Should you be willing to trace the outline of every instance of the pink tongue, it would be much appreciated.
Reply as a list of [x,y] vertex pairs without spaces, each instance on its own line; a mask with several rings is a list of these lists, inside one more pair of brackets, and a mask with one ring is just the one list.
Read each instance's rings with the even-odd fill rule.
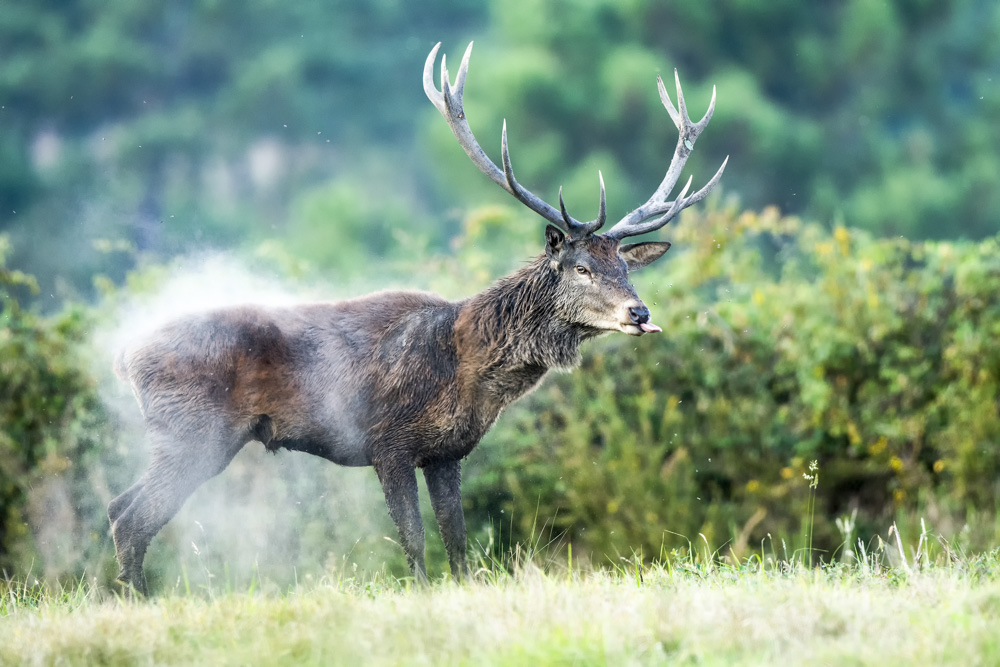
[[642,331],[651,333],[658,332],[662,332],[661,328],[649,322],[639,324],[639,326]]

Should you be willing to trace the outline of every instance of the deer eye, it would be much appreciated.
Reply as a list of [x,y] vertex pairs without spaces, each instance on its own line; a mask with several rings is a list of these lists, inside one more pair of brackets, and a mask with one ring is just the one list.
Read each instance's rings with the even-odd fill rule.
[[583,275],[588,275],[590,272],[587,268],[581,265],[576,265],[575,270],[578,274]]

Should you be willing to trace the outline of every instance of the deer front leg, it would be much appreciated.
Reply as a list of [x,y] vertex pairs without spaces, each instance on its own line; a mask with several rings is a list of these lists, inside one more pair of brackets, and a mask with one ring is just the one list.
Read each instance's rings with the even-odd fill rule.
[[449,560],[452,574],[457,581],[469,576],[467,560],[467,536],[461,500],[460,481],[460,461],[446,461],[425,466],[424,473],[430,498]]
[[415,470],[411,463],[395,461],[375,461],[374,466],[383,489],[389,513],[398,530],[401,544],[406,555],[411,572],[417,581],[422,584],[427,583],[424,553],[424,532],[420,514]]

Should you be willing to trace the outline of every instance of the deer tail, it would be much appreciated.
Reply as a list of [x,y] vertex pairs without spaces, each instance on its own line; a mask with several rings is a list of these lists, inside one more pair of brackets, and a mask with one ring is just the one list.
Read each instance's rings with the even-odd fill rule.
[[120,380],[128,382],[128,368],[127,349],[123,347],[116,355],[113,362],[113,369],[116,375]]

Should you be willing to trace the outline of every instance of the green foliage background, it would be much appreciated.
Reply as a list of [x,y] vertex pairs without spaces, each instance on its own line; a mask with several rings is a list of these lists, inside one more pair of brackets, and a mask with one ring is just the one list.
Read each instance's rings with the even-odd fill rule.
[[[654,557],[702,536],[744,558],[770,536],[787,540],[788,548],[804,548],[810,533],[826,559],[839,558],[856,545],[835,523],[855,514],[854,529],[869,537],[894,521],[913,529],[924,516],[938,532],[977,550],[995,545],[1000,433],[1000,300],[1000,235],[976,244],[874,239],[865,233],[837,226],[832,233],[769,209],[759,214],[728,209],[686,219],[673,235],[682,251],[636,281],[641,293],[662,305],[653,308],[666,335],[658,339],[610,339],[592,349],[580,371],[553,379],[497,427],[481,448],[482,473],[471,484],[483,498],[505,497],[500,505],[514,515],[514,534],[524,538],[543,519],[554,533],[602,557],[640,553]],[[810,519],[808,466],[819,462],[815,523]]]
[[[786,213],[909,238],[983,238],[995,232],[998,213],[1000,78],[1000,7],[987,0],[848,0],[836,3],[713,1],[700,3],[600,0],[301,2],[187,0],[161,5],[73,2],[3,2],[0,11],[0,225],[14,240],[12,261],[37,277],[45,292],[64,298],[91,294],[89,279],[97,270],[119,281],[136,260],[130,249],[164,259],[197,247],[252,248],[266,238],[286,238],[299,256],[331,271],[354,272],[351,257],[398,252],[393,235],[399,229],[439,249],[457,232],[462,210],[505,197],[472,169],[423,95],[419,77],[425,54],[437,40],[456,61],[468,39],[477,38],[467,97],[468,114],[486,149],[498,148],[501,119],[508,119],[514,161],[525,184],[549,198],[563,184],[573,211],[596,207],[596,169],[605,171],[612,213],[620,215],[649,196],[663,172],[676,132],[656,98],[654,77],[678,67],[694,113],[705,109],[713,84],[720,90],[718,114],[691,162],[694,174],[711,173],[726,155],[732,156],[725,186],[751,209],[777,204]],[[331,225],[360,245],[334,253],[327,242]],[[322,210],[346,210],[345,220],[364,218],[369,224],[337,227]]]
[[[998,239],[1000,6],[985,0],[793,3],[526,0],[522,2],[301,2],[189,0],[161,5],[74,2],[0,2],[0,568],[56,576],[113,575],[104,506],[145,462],[133,408],[107,371],[112,352],[97,333],[116,326],[127,303],[156,294],[181,267],[176,258],[223,248],[256,275],[280,275],[291,291],[337,298],[391,285],[432,289],[451,297],[465,296],[539,251],[540,225],[473,169],[420,89],[420,72],[427,50],[440,39],[454,66],[468,39],[476,39],[466,97],[470,123],[491,155],[506,118],[518,179],[548,200],[563,185],[572,214],[586,218],[597,203],[596,170],[605,174],[612,218],[645,200],[662,176],[677,134],[655,95],[655,77],[678,68],[692,114],[701,114],[716,85],[718,109],[688,167],[700,183],[730,154],[722,192],[666,234],[676,244],[667,259],[636,278],[665,334],[636,340],[608,337],[588,347],[583,369],[555,377],[504,417],[466,466],[466,502],[473,543],[495,553],[509,543],[557,534],[598,561],[639,550],[650,558],[703,536],[743,557],[768,536],[802,549],[808,525],[828,558],[843,557],[844,519],[857,511],[851,533],[869,537],[894,519],[909,527],[923,517],[943,535],[973,550],[996,545],[998,406]],[[272,460],[254,449],[197,497],[154,545],[150,565],[162,585],[264,569],[284,578],[352,567],[403,567],[373,477],[285,456]],[[815,522],[807,520],[808,486],[801,476],[814,459],[821,465]],[[442,562],[435,529],[428,525],[433,561]]]
[[[101,481],[93,476],[107,432],[106,412],[97,394],[97,385],[85,362],[89,316],[76,306],[53,318],[42,318],[21,307],[14,293],[19,290],[38,290],[33,278],[19,271],[4,268],[10,243],[0,235],[0,571],[9,572],[31,565],[36,556],[35,539],[52,540],[52,569],[72,572],[90,562],[100,548],[93,530],[102,518],[106,493],[100,496]],[[50,517],[59,521],[45,522]]]

